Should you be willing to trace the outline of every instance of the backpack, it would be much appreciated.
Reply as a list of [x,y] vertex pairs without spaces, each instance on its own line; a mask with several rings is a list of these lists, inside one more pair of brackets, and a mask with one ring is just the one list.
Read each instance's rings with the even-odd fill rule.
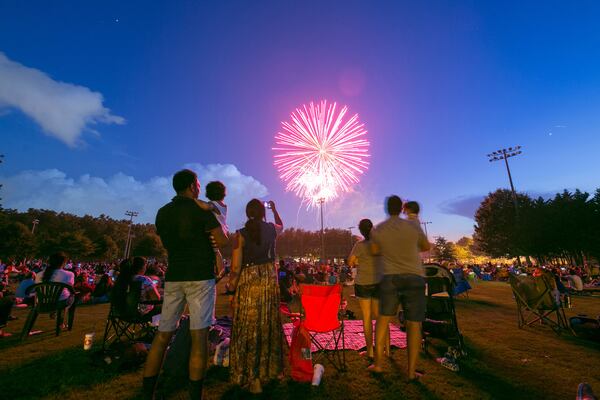
[[575,317],[571,317],[569,321],[571,327],[578,337],[586,339],[600,342],[600,319],[590,318],[584,315],[579,315]]
[[289,359],[292,379],[299,382],[312,382],[313,370],[311,348],[311,339],[309,333],[300,321],[295,321],[291,337],[291,342],[289,354]]
[[170,378],[177,379],[183,379],[188,377],[189,365],[189,360],[191,344],[191,336],[189,331],[190,323],[188,316],[185,316],[180,319],[179,327],[176,332],[174,337],[171,342],[167,352],[163,366],[164,374]]

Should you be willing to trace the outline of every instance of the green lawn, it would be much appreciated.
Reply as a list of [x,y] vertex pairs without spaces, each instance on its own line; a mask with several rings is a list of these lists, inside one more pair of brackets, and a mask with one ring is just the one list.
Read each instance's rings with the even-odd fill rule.
[[[327,368],[321,386],[314,388],[288,381],[267,386],[263,399],[359,399],[363,400],[386,399],[574,399],[577,385],[586,380],[600,393],[600,345],[566,335],[558,336],[546,327],[517,329],[516,309],[508,284],[493,282],[481,282],[472,290],[469,299],[460,298],[457,303],[459,324],[464,334],[469,354],[461,363],[461,372],[455,373],[442,367],[430,358],[423,357],[420,365],[427,373],[420,384],[407,384],[404,372],[406,357],[405,350],[395,350],[387,373],[376,377],[366,371],[367,362],[355,352],[347,352],[349,372],[337,376],[332,368]],[[35,327],[46,332],[20,343],[17,338],[0,340],[0,399],[137,399],[141,380],[141,370],[125,373],[114,373],[94,365],[82,346],[84,333],[94,330],[100,343],[107,310],[107,305],[80,307],[77,312],[74,330],[56,338],[51,333],[54,321],[45,316],[39,317]],[[228,384],[226,369],[212,368],[209,372],[205,389],[206,399],[233,399],[250,397]],[[574,298],[572,309],[567,310],[568,317],[580,313],[597,316],[600,312],[600,298]],[[7,331],[18,335],[28,311],[18,309],[14,313],[20,320],[10,322]],[[219,296],[217,315],[226,314],[228,310],[225,297]],[[360,315],[356,300],[347,296],[350,308]],[[183,392],[174,389],[172,398],[183,398]]]

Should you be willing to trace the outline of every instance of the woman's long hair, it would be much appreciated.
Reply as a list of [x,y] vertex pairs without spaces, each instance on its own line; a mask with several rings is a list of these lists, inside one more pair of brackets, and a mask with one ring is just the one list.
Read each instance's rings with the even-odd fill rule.
[[44,272],[42,278],[42,282],[50,282],[51,278],[55,271],[61,268],[65,262],[67,258],[64,252],[58,252],[53,254],[49,258],[49,263]]
[[373,222],[369,219],[362,219],[359,223],[359,230],[361,234],[365,239],[365,241],[369,241],[370,239],[370,234],[373,227]]
[[248,235],[249,240],[260,246],[261,240],[261,223],[265,218],[265,208],[263,202],[257,199],[253,199],[247,203],[246,210],[246,214],[248,219],[245,225],[246,231]]
[[134,268],[130,259],[124,259],[119,266],[119,271],[120,271],[112,291],[111,300],[114,303],[112,304],[121,305],[125,304],[127,293],[129,289],[129,286],[135,274]]

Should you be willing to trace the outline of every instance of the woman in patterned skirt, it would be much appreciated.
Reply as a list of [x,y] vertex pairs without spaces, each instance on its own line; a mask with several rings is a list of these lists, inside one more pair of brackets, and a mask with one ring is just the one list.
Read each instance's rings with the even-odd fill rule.
[[282,330],[279,311],[279,291],[275,258],[275,242],[277,234],[282,228],[282,222],[273,202],[266,203],[273,213],[276,223],[265,223],[265,203],[253,198],[246,206],[247,221],[244,228],[236,232],[232,260],[232,272],[229,279],[230,290],[235,290],[233,301],[234,312],[230,352],[230,382],[247,388],[253,393],[262,393],[262,385],[280,376],[283,370],[282,345]]

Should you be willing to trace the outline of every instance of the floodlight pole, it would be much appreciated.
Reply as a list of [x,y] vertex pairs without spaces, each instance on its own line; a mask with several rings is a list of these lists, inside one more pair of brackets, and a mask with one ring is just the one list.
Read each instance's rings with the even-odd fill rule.
[[504,160],[506,168],[513,197],[513,200],[515,208],[515,212],[518,216],[518,205],[517,196],[513,181],[512,176],[508,162],[508,158],[516,156],[522,153],[521,146],[517,146],[513,148],[503,149],[498,150],[488,155],[490,163],[491,162],[500,160]]
[[513,200],[515,205],[515,209],[518,214],[518,206],[516,193],[513,182],[508,162],[508,158],[507,154],[506,149],[503,149],[503,157],[507,171],[511,188],[511,189],[513,196]]
[[350,236],[350,251],[352,251],[353,246],[352,233],[352,229],[356,227],[353,226],[351,226],[347,228],[349,232]]
[[422,227],[423,226],[426,236],[427,240],[429,240],[428,237],[427,225],[433,223],[430,221],[424,221],[426,222],[421,222]]
[[[512,193],[513,200],[515,211],[516,222],[518,223],[519,217],[519,212],[517,196],[514,186],[508,162],[508,158],[516,156],[522,153],[520,145],[515,147],[509,147],[507,150],[506,148],[495,151],[487,155],[490,162],[501,160],[504,160],[507,172]],[[518,265],[521,265],[520,257],[521,256],[517,257]],[[528,261],[529,264],[529,258]]]
[[325,200],[325,198],[320,198],[319,197],[318,202],[320,206],[320,223],[321,229],[320,227],[321,241],[321,259],[323,263],[325,260],[325,254],[324,233],[323,212],[323,207]]
[[129,210],[125,212],[125,215],[130,217],[129,224],[128,232],[125,246],[124,257],[125,259],[129,258],[131,243],[131,232],[133,217],[137,217],[139,213],[135,211],[129,211]]
[[36,226],[39,224],[39,220],[38,219],[34,219],[32,222],[32,229],[31,231],[32,235],[34,234]]

